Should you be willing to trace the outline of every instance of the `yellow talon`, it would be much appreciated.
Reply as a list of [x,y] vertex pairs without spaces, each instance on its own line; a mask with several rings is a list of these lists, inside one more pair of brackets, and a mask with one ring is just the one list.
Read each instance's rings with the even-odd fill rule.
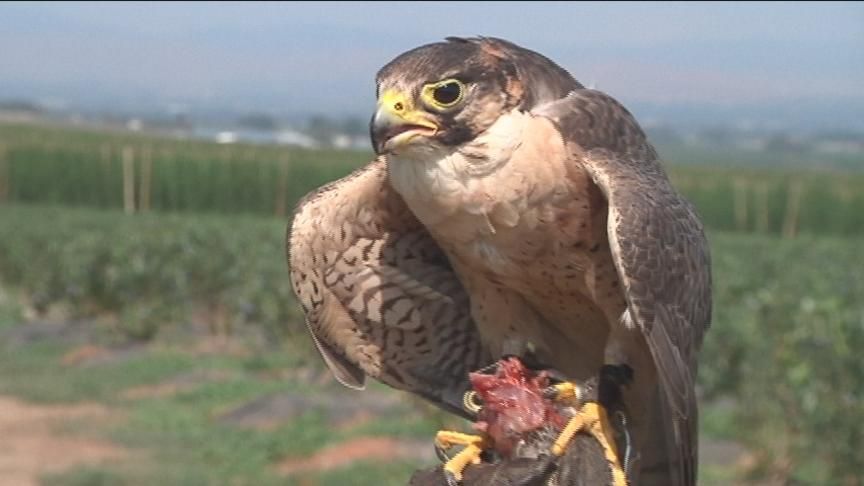
[[606,412],[605,408],[594,402],[589,402],[584,404],[576,414],[567,424],[552,447],[552,454],[561,457],[575,434],[582,430],[595,438],[600,444],[603,449],[605,457],[610,466],[613,486],[627,486],[626,476],[619,460],[615,442],[611,439],[614,433]]
[[563,382],[551,386],[551,390],[554,395],[551,399],[559,401],[574,399],[579,397],[579,390],[573,383],[567,382]]
[[[626,475],[618,457],[617,448],[613,438],[614,431],[609,421],[605,408],[594,402],[588,402],[583,404],[576,414],[571,418],[552,446],[553,455],[561,457],[577,432],[583,431],[596,439],[603,449],[605,458],[610,467],[613,486],[627,486]],[[457,481],[462,481],[464,471],[470,464],[480,464],[482,451],[489,446],[488,440],[483,436],[450,431],[439,431],[436,436],[435,445],[440,450],[445,450],[457,445],[465,445],[464,449],[454,456],[448,459],[444,465],[444,471]],[[552,399],[557,401],[580,400],[580,389],[572,383],[564,382],[552,386],[548,389]],[[465,393],[464,404],[477,406],[476,395]]]
[[447,449],[455,445],[464,445],[465,448],[445,463],[444,470],[452,474],[457,481],[461,481],[463,472],[468,465],[473,464],[479,464],[481,461],[480,456],[486,445],[486,439],[482,436],[449,431],[439,431],[436,435],[435,443],[438,448]]

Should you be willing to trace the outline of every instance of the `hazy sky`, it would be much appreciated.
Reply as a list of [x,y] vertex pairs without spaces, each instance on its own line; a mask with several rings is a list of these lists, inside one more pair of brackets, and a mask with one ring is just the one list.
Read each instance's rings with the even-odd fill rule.
[[171,3],[5,2],[0,5],[0,95],[95,99],[112,96],[244,104],[251,103],[279,110],[367,113],[374,97],[374,75],[379,67],[405,50],[452,35],[485,35],[502,37],[543,53],[571,71],[580,82],[598,87],[627,102],[691,102],[723,104],[774,101],[864,99],[864,3],[543,3],[539,2],[411,3]]

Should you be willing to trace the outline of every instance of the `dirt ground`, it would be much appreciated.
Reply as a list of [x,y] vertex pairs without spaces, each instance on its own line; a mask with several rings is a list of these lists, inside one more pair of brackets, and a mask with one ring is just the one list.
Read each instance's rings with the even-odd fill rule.
[[[131,453],[122,447],[107,441],[81,437],[63,430],[73,427],[79,430],[89,422],[123,419],[118,413],[98,404],[48,405],[27,402],[15,397],[0,395],[0,486],[38,486],[41,475],[61,472],[70,468],[126,458]],[[356,461],[377,461],[412,460],[430,463],[434,458],[431,443],[365,436],[338,443],[307,456],[286,458],[275,465],[279,474],[286,475],[329,470],[346,466]],[[158,387],[131,389],[125,395],[169,395],[175,393],[177,387],[166,384]]]
[[12,397],[0,396],[0,486],[38,486],[40,474],[54,473],[76,466],[123,458],[128,453],[124,449],[108,442],[71,436],[60,431],[64,424],[109,419],[112,413],[100,405],[91,404],[79,405],[40,405],[28,403]]
[[388,462],[396,460],[409,460],[430,462],[434,457],[430,443],[423,442],[403,441],[381,437],[359,437],[323,449],[312,455],[300,458],[288,458],[282,461],[277,467],[280,474],[287,475],[313,471],[322,471],[345,466],[357,461],[375,461]]

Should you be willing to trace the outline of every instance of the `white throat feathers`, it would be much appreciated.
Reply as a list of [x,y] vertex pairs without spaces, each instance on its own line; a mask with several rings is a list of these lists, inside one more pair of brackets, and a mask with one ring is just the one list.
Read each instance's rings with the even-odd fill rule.
[[460,208],[472,212],[471,208],[483,203],[483,187],[485,181],[506,165],[520,145],[523,130],[532,118],[531,114],[515,110],[499,117],[494,124],[473,140],[450,151],[417,149],[402,153],[389,155],[387,160],[390,182],[422,220],[424,211],[432,206],[445,214]]

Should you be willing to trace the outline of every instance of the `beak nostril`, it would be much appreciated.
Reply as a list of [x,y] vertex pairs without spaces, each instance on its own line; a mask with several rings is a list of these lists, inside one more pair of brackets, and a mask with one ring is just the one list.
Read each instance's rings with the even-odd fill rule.
[[393,107],[396,112],[400,112],[404,110],[404,106],[402,102],[396,102]]

